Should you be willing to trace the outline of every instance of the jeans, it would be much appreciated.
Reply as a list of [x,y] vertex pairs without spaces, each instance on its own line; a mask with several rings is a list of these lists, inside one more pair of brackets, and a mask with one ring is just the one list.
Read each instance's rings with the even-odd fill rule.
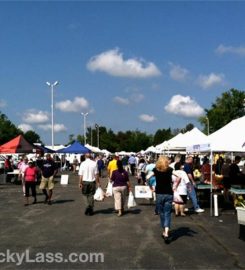
[[160,219],[162,228],[168,227],[169,228],[170,228],[171,222],[171,213],[172,209],[173,195],[165,194],[156,194],[156,201],[158,213],[160,214]]
[[192,184],[190,184],[189,188],[187,190],[188,197],[191,199],[194,209],[195,210],[199,209],[200,207],[197,201],[197,197],[194,185]]

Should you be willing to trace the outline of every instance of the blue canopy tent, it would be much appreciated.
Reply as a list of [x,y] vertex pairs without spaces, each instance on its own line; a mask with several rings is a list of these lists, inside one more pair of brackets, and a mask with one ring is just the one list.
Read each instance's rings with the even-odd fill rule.
[[35,146],[36,148],[37,153],[39,151],[45,153],[55,153],[55,151],[51,149],[41,145],[37,145]]
[[56,152],[59,153],[69,153],[84,154],[92,152],[87,148],[77,141],[74,142],[74,143],[67,147],[61,149]]

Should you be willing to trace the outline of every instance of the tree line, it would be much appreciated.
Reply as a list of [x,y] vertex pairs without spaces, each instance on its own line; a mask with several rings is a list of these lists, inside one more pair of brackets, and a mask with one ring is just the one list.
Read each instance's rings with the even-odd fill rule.
[[[138,152],[146,149],[150,146],[159,144],[166,140],[168,140],[180,132],[185,132],[190,130],[195,126],[191,123],[182,128],[177,129],[165,128],[160,128],[153,134],[148,134],[139,130],[132,131],[130,130],[124,132],[120,131],[116,133],[114,131],[103,126],[97,127],[97,129],[87,128],[86,137],[88,143],[94,146],[99,146],[100,149],[106,149],[112,152],[123,151],[129,151]],[[228,91],[221,94],[211,105],[210,109],[205,109],[205,115],[199,118],[198,120],[203,128],[202,130],[205,134],[214,132],[222,127],[234,119],[245,115],[245,92],[233,88]],[[36,132],[31,130],[24,132],[17,127],[8,119],[6,115],[0,112],[0,145],[21,134],[25,137],[25,139],[31,143],[42,143],[40,136]],[[77,140],[84,144],[84,137],[80,134],[76,135],[70,134],[67,141],[67,145]]]

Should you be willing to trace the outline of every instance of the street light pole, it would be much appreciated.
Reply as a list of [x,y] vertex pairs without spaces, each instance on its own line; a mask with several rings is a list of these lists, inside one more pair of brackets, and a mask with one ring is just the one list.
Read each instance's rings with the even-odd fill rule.
[[84,146],[86,143],[86,116],[88,115],[88,111],[87,113],[80,113],[83,115],[84,119]]
[[58,81],[53,82],[55,83],[46,82],[46,83],[51,89],[51,136],[52,146],[52,150],[54,150],[54,92],[53,94],[54,90],[54,86],[58,85]]
[[209,119],[210,118],[206,117],[207,123],[207,135],[209,136],[210,129],[209,124]]
[[95,126],[97,130],[97,146],[99,149],[99,125],[97,124],[95,124]]
[[90,128],[91,128],[91,135],[90,133],[91,137],[91,146],[93,146],[93,131],[92,124]]

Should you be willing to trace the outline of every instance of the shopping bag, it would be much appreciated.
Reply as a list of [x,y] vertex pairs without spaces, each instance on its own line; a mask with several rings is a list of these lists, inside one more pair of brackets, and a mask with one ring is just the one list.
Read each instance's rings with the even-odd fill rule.
[[106,191],[106,197],[109,197],[113,195],[113,193],[112,182],[108,182],[107,188]]
[[173,201],[176,203],[183,203],[183,201],[181,197],[177,191],[174,191]]
[[128,205],[127,203],[128,208],[132,208],[136,206],[137,205],[133,194],[131,190],[129,193],[128,200]]
[[99,201],[103,201],[104,199],[104,192],[101,187],[98,187],[96,190],[95,194],[94,195],[94,200]]

